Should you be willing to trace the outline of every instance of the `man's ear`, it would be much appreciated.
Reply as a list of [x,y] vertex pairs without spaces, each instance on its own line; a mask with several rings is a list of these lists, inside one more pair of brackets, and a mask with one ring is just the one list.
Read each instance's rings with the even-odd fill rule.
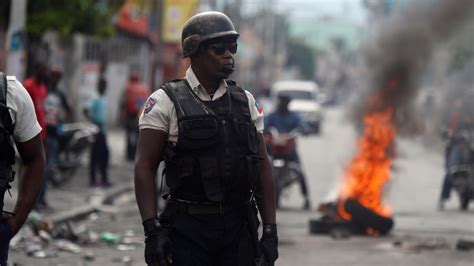
[[206,52],[206,51],[203,47],[202,45],[201,45],[196,52],[197,53],[195,53],[189,57],[192,64],[194,62],[199,62],[199,61],[203,56]]

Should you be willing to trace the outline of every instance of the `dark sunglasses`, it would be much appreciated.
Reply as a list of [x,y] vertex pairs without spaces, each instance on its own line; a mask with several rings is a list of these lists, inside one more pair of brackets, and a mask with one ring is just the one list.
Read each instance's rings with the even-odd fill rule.
[[216,44],[211,44],[207,46],[207,48],[212,50],[218,55],[223,55],[228,49],[231,54],[235,54],[237,51],[237,43],[214,43]]

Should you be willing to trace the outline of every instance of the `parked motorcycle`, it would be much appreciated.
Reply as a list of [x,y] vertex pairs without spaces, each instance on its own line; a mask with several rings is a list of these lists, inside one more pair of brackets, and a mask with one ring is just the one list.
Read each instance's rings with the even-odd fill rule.
[[65,184],[75,176],[77,169],[83,165],[84,155],[94,141],[95,135],[99,132],[99,128],[95,124],[87,122],[78,122],[74,123],[64,124],[58,138],[59,138],[59,152],[58,157],[51,169],[51,173],[49,177],[49,180],[54,187],[59,187]]
[[451,149],[457,149],[458,155],[458,159],[456,163],[448,168],[448,176],[450,184],[458,194],[460,202],[460,210],[467,210],[470,201],[474,199],[474,131],[463,129],[458,132],[451,137],[450,140]]
[[271,127],[265,134],[265,140],[267,147],[267,152],[269,153],[273,168],[273,173],[275,177],[275,180],[277,207],[280,207],[280,202],[285,190],[289,188],[293,183],[298,181],[301,171],[300,164],[294,161],[293,155],[296,149],[296,138],[298,135],[298,131],[294,130],[288,133],[279,133],[277,129]]

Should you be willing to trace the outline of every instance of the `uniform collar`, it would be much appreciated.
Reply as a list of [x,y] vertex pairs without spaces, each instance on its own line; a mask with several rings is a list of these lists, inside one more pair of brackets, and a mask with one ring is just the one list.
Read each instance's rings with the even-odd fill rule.
[[[205,97],[206,98],[201,100],[211,100],[210,96],[201,84],[200,82],[193,71],[191,67],[189,67],[186,72],[186,74],[185,78],[188,82],[194,93],[195,93],[200,96],[201,95]],[[222,81],[219,85],[218,89],[216,91],[212,100],[218,99],[220,97],[224,95],[227,90],[228,85],[225,80],[222,80]]]

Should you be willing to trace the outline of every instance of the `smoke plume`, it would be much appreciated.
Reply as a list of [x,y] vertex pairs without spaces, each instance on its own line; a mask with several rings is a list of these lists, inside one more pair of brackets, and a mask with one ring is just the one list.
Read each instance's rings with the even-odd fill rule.
[[[374,109],[390,106],[394,107],[394,123],[399,133],[413,133],[417,131],[417,124],[414,120],[414,103],[420,87],[424,72],[431,60],[434,52],[440,44],[446,43],[460,30],[473,21],[474,13],[474,0],[433,0],[431,1],[413,1],[412,5],[404,7],[381,24],[376,34],[368,40],[362,49],[367,68],[368,78],[367,90],[356,105],[357,120],[361,122],[361,117],[368,112],[374,111]],[[379,100],[376,105],[371,100],[375,95]]]

